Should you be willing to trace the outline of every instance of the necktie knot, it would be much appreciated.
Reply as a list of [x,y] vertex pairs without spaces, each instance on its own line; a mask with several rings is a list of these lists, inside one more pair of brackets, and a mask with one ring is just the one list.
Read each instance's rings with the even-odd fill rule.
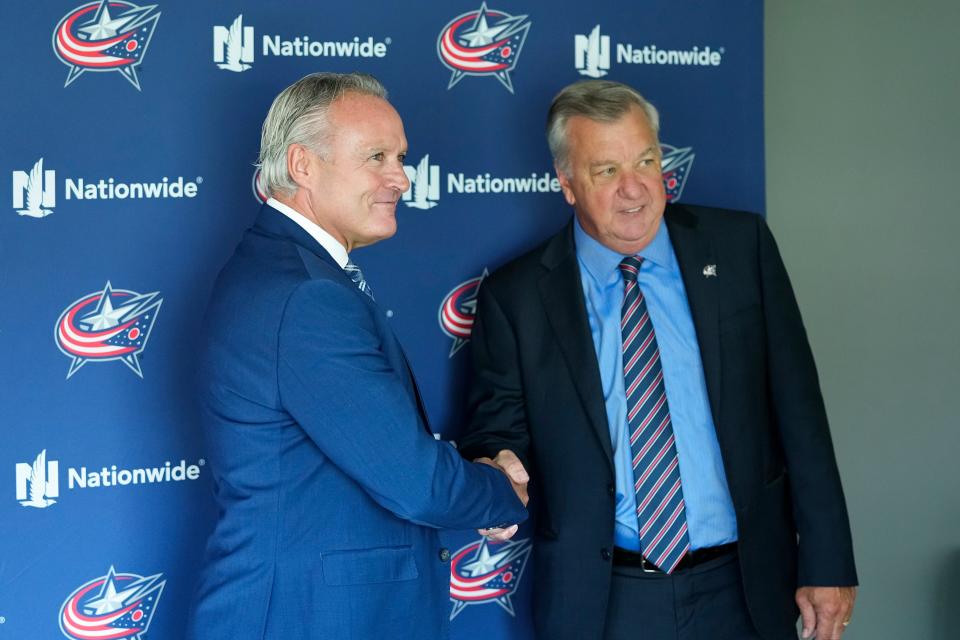
[[618,266],[626,282],[636,282],[638,278],[638,273],[643,260],[643,258],[639,256],[630,256],[623,259]]
[[362,292],[369,296],[372,299],[374,299],[371,288],[366,281],[360,268],[356,264],[349,262],[343,267],[344,271]]

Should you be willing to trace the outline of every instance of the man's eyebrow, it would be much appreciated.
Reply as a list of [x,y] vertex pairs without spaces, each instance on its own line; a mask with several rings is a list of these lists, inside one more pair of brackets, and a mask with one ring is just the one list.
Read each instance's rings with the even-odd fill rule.
[[[643,157],[649,155],[658,155],[658,147],[655,145],[651,145],[639,153],[636,157]],[[618,161],[611,159],[603,159],[589,163],[588,167],[605,166],[603,165],[617,164]]]

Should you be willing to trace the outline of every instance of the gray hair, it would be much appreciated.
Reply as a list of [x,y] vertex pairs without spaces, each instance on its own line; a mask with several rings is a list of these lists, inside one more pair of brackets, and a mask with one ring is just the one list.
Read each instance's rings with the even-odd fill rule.
[[328,111],[333,102],[348,92],[374,96],[386,99],[387,93],[383,85],[371,75],[362,73],[314,73],[304,77],[285,89],[274,99],[262,127],[260,154],[257,164],[261,172],[260,177],[261,187],[268,196],[293,194],[299,188],[289,175],[287,167],[287,150],[291,144],[301,144],[322,157],[326,157],[331,133],[328,129]]
[[556,166],[564,175],[569,175],[569,166],[567,132],[567,123],[571,117],[582,116],[595,121],[606,122],[613,122],[619,119],[634,106],[640,107],[645,114],[655,136],[659,133],[659,114],[655,107],[633,88],[621,83],[607,80],[584,80],[569,85],[560,91],[552,101],[548,114],[546,126],[547,141]]

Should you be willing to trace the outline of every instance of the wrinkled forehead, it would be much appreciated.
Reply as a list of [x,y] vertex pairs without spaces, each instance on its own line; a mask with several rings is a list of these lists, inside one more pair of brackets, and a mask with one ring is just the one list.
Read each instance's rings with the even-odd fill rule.
[[630,157],[651,153],[659,153],[657,138],[645,114],[638,108],[634,108],[615,120],[599,120],[578,115],[570,118],[567,124],[567,143],[571,155],[595,157],[607,155]]

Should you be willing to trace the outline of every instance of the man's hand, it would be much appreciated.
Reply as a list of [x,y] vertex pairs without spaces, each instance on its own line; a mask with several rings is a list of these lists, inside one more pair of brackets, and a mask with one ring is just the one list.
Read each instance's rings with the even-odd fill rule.
[[856,595],[856,587],[799,587],[796,592],[796,602],[801,612],[803,630],[802,636],[805,640],[814,636],[819,640],[839,640],[851,619]]
[[[517,496],[526,507],[528,502],[527,485],[529,481],[529,476],[517,456],[511,450],[501,450],[493,460],[485,457],[476,459],[475,462],[489,465],[499,469],[506,474]],[[478,533],[493,542],[502,542],[511,538],[518,531],[518,524],[503,528],[479,529]]]

